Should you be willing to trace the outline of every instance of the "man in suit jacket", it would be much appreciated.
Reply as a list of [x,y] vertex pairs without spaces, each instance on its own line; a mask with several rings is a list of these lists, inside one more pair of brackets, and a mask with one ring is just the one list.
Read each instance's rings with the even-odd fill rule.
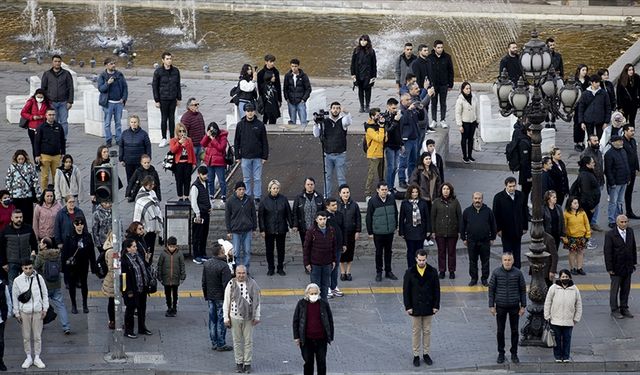
[[[627,227],[628,223],[628,218],[624,215],[619,215],[616,219],[616,226],[605,234],[604,253],[606,269],[611,278],[610,299],[611,314],[618,319],[635,317],[629,312],[628,305],[628,298],[630,293],[631,283],[631,275],[636,270],[637,260],[636,242],[633,229]],[[618,301],[618,293],[619,295],[619,304]]]
[[493,211],[496,223],[497,235],[502,238],[503,252],[509,252],[513,254],[514,258],[514,266],[519,269],[521,268],[521,236],[528,231],[528,220],[526,206],[524,203],[524,194],[520,191],[516,190],[516,179],[510,176],[505,179],[505,189],[494,196],[493,203]]

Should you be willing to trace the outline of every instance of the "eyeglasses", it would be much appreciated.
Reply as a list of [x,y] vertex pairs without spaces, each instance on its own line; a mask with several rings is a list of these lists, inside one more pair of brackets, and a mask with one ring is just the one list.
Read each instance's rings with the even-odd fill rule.
[[74,223],[74,225],[79,226],[84,226],[85,224],[81,222],[77,223]]

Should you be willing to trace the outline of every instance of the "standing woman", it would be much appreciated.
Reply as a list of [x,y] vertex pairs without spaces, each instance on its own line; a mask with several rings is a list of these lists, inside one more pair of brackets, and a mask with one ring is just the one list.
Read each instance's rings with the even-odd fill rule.
[[145,230],[144,226],[141,222],[137,221],[133,221],[126,230],[125,234],[125,238],[134,240],[136,243],[136,248],[138,253],[141,258],[145,263],[145,265],[149,265],[151,259],[145,239]]
[[187,132],[192,140],[194,147],[194,153],[198,162],[201,160],[200,154],[202,150],[201,141],[205,134],[205,122],[202,114],[199,110],[200,103],[194,98],[192,97],[187,100],[187,111],[182,116],[180,120],[187,130]]
[[134,332],[134,313],[137,309],[138,323],[138,333],[145,335],[152,335],[151,331],[146,328],[146,316],[147,294],[150,277],[144,260],[138,255],[137,242],[131,238],[126,238],[123,243],[123,249],[121,265],[121,277],[122,293],[125,305],[125,316],[124,320],[125,337],[136,340],[137,336]]
[[365,35],[360,36],[358,45],[353,52],[351,62],[351,77],[354,83],[358,88],[358,94],[360,105],[360,113],[369,112],[370,108],[371,95],[371,91],[377,76],[377,61],[375,51],[372,46],[369,35]]
[[314,283],[309,283],[305,289],[304,298],[297,303],[293,318],[293,334],[295,343],[300,347],[301,352],[304,362],[304,375],[314,375],[314,359],[317,365],[317,375],[326,375],[326,361],[327,345],[333,341],[334,333],[334,326],[332,314],[329,303],[320,298],[320,293],[319,286]]
[[439,195],[442,182],[437,167],[432,162],[432,158],[430,153],[424,152],[420,158],[421,163],[413,172],[410,179],[410,183],[419,186],[422,199],[426,200],[431,213],[432,204]]
[[129,118],[129,128],[122,132],[119,147],[119,160],[125,169],[128,183],[136,170],[140,165],[141,157],[146,154],[151,157],[152,153],[150,139],[147,132],[140,127],[140,118],[136,115],[131,115]]
[[21,117],[28,120],[28,129],[27,129],[32,148],[32,155],[35,155],[34,142],[37,129],[45,120],[46,110],[50,108],[50,101],[48,100],[44,89],[38,87],[33,96],[28,99],[21,111]]
[[88,291],[88,286],[87,281],[89,269],[95,274],[96,270],[96,259],[94,249],[94,243],[90,234],[86,228],[86,222],[84,217],[77,217],[73,222],[74,229],[70,235],[65,236],[63,245],[62,258],[62,269],[64,273],[69,275],[68,280],[69,293],[72,305],[72,314],[78,314],[76,299],[76,288],[80,283],[82,297],[83,313],[90,313],[87,305]]
[[178,200],[181,201],[188,201],[189,190],[191,182],[191,173],[196,164],[196,160],[194,152],[192,140],[187,135],[186,127],[181,123],[176,124],[176,137],[170,139],[170,150],[175,156],[175,169],[174,173],[176,184]]
[[225,178],[226,168],[225,158],[227,147],[230,147],[228,140],[228,131],[219,128],[217,122],[211,122],[208,126],[207,131],[200,143],[205,150],[204,163],[207,167],[208,171],[208,180],[209,198],[213,200],[215,193],[215,181],[217,178],[220,188],[221,200],[226,203],[227,185]]
[[568,270],[564,269],[559,272],[560,278],[548,290],[544,306],[544,319],[550,321],[551,327],[555,335],[556,345],[553,350],[555,362],[570,362],[570,355],[571,341],[573,326],[581,320],[582,312],[582,304],[580,292],[572,280],[571,274]]
[[463,155],[463,162],[465,163],[474,162],[475,160],[472,156],[475,132],[478,126],[479,109],[477,97],[472,95],[470,83],[465,81],[461,86],[461,92],[456,102],[455,111],[455,118],[461,134],[461,144]]
[[398,230],[400,236],[404,238],[407,246],[407,252],[406,256],[408,269],[416,265],[416,255],[417,251],[423,249],[424,240],[427,238],[431,231],[431,219],[426,201],[420,198],[420,190],[418,186],[413,184],[408,186],[405,195],[405,200],[402,201],[400,209]]
[[62,205],[56,201],[54,192],[50,184],[41,196],[39,201],[34,210],[33,223],[33,229],[38,241],[40,241],[45,238],[49,238],[53,242],[55,238],[55,231],[54,231],[56,215],[62,209]]
[[[590,85],[590,80],[588,74],[588,67],[583,64],[579,64],[577,67],[574,78],[575,78],[576,85],[580,88],[581,92],[585,92]],[[574,149],[578,152],[583,152],[585,147],[584,144],[585,132],[578,121],[578,116],[574,116],[573,133],[573,140],[575,144]],[[576,108],[574,113],[578,113],[578,108]]]
[[544,193],[543,220],[543,224],[545,232],[552,236],[555,242],[556,249],[559,249],[561,238],[564,234],[564,214],[561,205],[557,204],[557,193],[553,190],[549,190]]
[[552,147],[550,153],[552,164],[551,170],[549,172],[552,181],[554,189],[557,195],[557,203],[561,206],[563,204],[565,197],[569,192],[569,188],[567,172],[566,166],[562,159],[562,155],[561,150],[557,147]]
[[352,281],[351,268],[354,257],[355,249],[355,243],[359,238],[362,226],[360,209],[358,203],[353,201],[350,196],[350,188],[346,183],[339,187],[340,198],[338,204],[338,209],[343,215],[345,228],[346,249],[342,254],[340,258],[341,281]]
[[111,230],[106,237],[102,247],[105,252],[105,259],[108,271],[102,283],[102,291],[108,299],[107,312],[108,310],[108,328],[112,330],[115,329],[115,300],[114,277],[113,273],[114,269],[114,254],[116,254],[113,247],[113,235]]
[[263,124],[276,124],[277,119],[281,117],[280,106],[281,102],[278,100],[279,94],[278,82],[274,72],[265,69],[264,78],[264,82],[262,90],[263,94],[262,99],[264,108],[263,111]]
[[617,86],[617,93],[618,108],[621,108],[629,124],[635,127],[635,120],[640,101],[640,76],[635,73],[635,69],[633,65],[628,63],[624,67],[620,75]]
[[60,167],[57,168],[54,182],[55,194],[60,200],[62,202],[64,197],[68,195],[72,195],[77,199],[82,192],[82,180],[79,169],[74,165],[74,161],[71,155],[68,154],[63,156]]
[[276,269],[274,261],[274,249],[277,248],[277,273],[282,276],[286,275],[284,269],[285,245],[286,235],[289,229],[293,224],[291,208],[287,198],[279,193],[282,184],[277,180],[271,180],[268,185],[268,196],[260,202],[258,210],[258,219],[260,232],[265,240],[266,254],[268,269],[267,275],[271,277]]
[[609,97],[610,103],[610,108],[614,111],[617,107],[617,103],[616,94],[614,88],[613,83],[609,81],[610,75],[608,69],[602,68],[597,71],[597,73],[601,79],[601,86],[607,93]]
[[237,95],[238,101],[237,105],[238,111],[238,120],[241,120],[245,116],[245,112],[244,108],[246,104],[251,103],[255,105],[255,101],[257,97],[257,72],[250,64],[244,64],[242,67],[239,78],[238,87],[239,90]]
[[14,152],[12,159],[12,163],[9,167],[7,173],[5,183],[6,188],[9,192],[15,208],[21,210],[23,214],[23,222],[29,224],[33,222],[34,203],[40,195],[40,188],[39,177],[35,167],[31,162],[27,153],[25,150],[20,149]]
[[455,279],[456,261],[456,244],[458,239],[459,229],[459,223],[461,222],[462,214],[460,203],[456,198],[453,186],[449,182],[445,182],[442,186],[440,192],[440,196],[434,200],[431,211],[431,221],[436,240],[438,251],[438,259],[439,277],[443,280],[448,263],[449,279]]
[[587,275],[583,269],[584,259],[584,252],[588,241],[591,236],[591,231],[588,217],[585,212],[580,206],[578,198],[574,197],[570,197],[567,201],[564,214],[565,228],[565,237],[563,238],[564,248],[569,250],[569,263],[572,275]]

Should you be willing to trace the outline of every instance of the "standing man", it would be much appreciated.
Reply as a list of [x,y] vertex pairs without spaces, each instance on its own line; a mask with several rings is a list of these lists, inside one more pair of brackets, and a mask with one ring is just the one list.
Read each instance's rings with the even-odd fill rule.
[[41,88],[45,91],[46,95],[50,102],[55,115],[54,120],[61,125],[64,130],[65,140],[68,136],[68,112],[72,107],[74,100],[74,85],[73,78],[70,72],[62,68],[62,59],[60,55],[56,54],[52,56],[52,68],[44,72],[41,79]]
[[260,323],[260,289],[254,279],[247,276],[247,271],[244,265],[238,265],[236,269],[235,276],[227,285],[225,289],[223,306],[224,322],[226,328],[231,328],[233,339],[233,347],[237,373],[250,373],[251,371],[253,340],[253,330],[256,325]]
[[397,278],[393,273],[391,267],[393,238],[398,224],[398,212],[394,197],[389,191],[388,186],[383,180],[377,183],[377,194],[371,197],[368,203],[366,217],[366,224],[369,237],[373,239],[376,250],[375,258],[376,270],[376,276],[375,281],[382,282],[383,260],[384,253],[384,263],[385,277],[391,280],[397,280]]
[[505,362],[505,334],[506,320],[508,315],[511,334],[511,362],[517,365],[520,361],[517,355],[519,334],[519,317],[524,314],[526,306],[526,283],[523,274],[518,268],[514,266],[514,259],[511,253],[505,252],[502,256],[502,265],[492,272],[489,284],[489,306],[491,314],[496,317],[497,325],[497,330],[498,352],[497,363],[501,364]]
[[493,203],[493,211],[495,218],[497,235],[501,238],[504,253],[508,252],[512,254],[515,268],[520,268],[521,262],[521,236],[526,233],[528,228],[528,220],[526,206],[523,193],[516,189],[516,179],[510,176],[505,179],[505,189],[494,196]]
[[61,124],[56,121],[56,111],[53,109],[47,109],[46,114],[46,120],[38,129],[35,136],[34,145],[35,160],[36,164],[41,163],[40,179],[42,190],[45,190],[49,183],[49,173],[51,173],[51,181],[55,180],[56,168],[60,167],[61,156],[66,154],[66,137],[65,132]]
[[38,242],[31,226],[23,223],[23,214],[19,209],[15,209],[11,216],[11,221],[0,234],[0,264],[6,273],[9,286],[11,286],[15,278],[20,274],[23,261],[28,260],[35,256],[38,249]]
[[328,298],[339,297],[344,296],[343,292],[338,288],[338,279],[339,267],[337,267],[341,260],[341,256],[344,251],[346,251],[346,235],[345,218],[342,212],[338,211],[338,199],[334,198],[327,198],[326,203],[327,225],[334,229],[336,236],[336,245],[335,252],[336,266],[333,267],[331,274],[330,287],[328,293]]
[[336,267],[336,250],[338,246],[336,231],[333,227],[327,225],[327,212],[321,211],[315,214],[315,223],[313,227],[307,231],[304,243],[303,254],[303,260],[305,268],[310,274],[310,278],[311,282],[319,285],[321,298],[326,301],[328,300],[328,292],[330,287],[332,272]]
[[207,175],[208,171],[207,167],[200,165],[197,170],[197,176],[190,189],[189,198],[192,210],[195,217],[192,224],[192,236],[193,242],[192,246],[193,252],[193,262],[197,264],[202,264],[206,255],[206,247],[209,230],[211,203],[208,193],[207,181]]
[[290,70],[285,74],[283,87],[284,93],[284,97],[288,104],[289,120],[289,124],[293,126],[296,122],[296,118],[299,117],[301,126],[307,126],[307,117],[306,102],[311,94],[312,88],[308,77],[300,67],[300,61],[295,58],[290,61]]
[[400,126],[401,113],[398,109],[398,101],[394,98],[389,98],[387,101],[387,109],[383,114],[385,125],[386,141],[384,144],[384,157],[386,165],[385,178],[391,192],[395,194],[395,181],[401,154],[403,148],[402,129],[401,124]]
[[[435,40],[432,52],[427,59],[429,64],[428,77],[435,90],[431,103],[432,124],[430,128],[435,129],[439,123],[443,129],[449,128],[445,121],[447,105],[446,102],[447,92],[453,88],[454,78],[454,70],[452,61],[450,55],[444,51],[443,40]],[[438,102],[440,102],[440,121],[437,120],[437,110]]]
[[625,190],[624,198],[625,200],[625,211],[628,219],[640,219],[633,211],[632,204],[633,193],[637,172],[640,171],[640,166],[638,158],[638,152],[637,143],[634,137],[635,131],[633,124],[627,124],[623,126],[623,148],[627,155],[627,159],[629,167],[629,182]]
[[412,63],[408,72],[414,74],[416,78],[416,83],[418,83],[419,87],[426,89],[429,87],[428,76],[429,63],[427,59],[429,55],[429,49],[428,45],[424,44],[420,44],[418,47],[418,56]]
[[264,77],[267,71],[272,73],[275,78],[274,84],[276,89],[276,93],[275,97],[278,103],[278,109],[282,103],[282,87],[280,79],[280,74],[278,70],[275,66],[276,57],[271,54],[267,54],[264,58],[265,63],[263,68],[257,74],[257,80],[258,90],[260,97],[264,97],[266,93],[266,83]]
[[[304,190],[294,200],[292,208],[292,213],[293,231],[297,230],[299,233],[302,245],[304,246],[307,230],[311,229],[315,222],[316,213],[324,209],[324,197],[315,191],[315,180],[311,177],[306,177],[304,184]],[[309,273],[306,267],[304,272]]]
[[39,243],[39,251],[34,262],[34,268],[37,273],[43,276],[48,293],[49,302],[53,304],[57,313],[65,335],[71,334],[70,325],[62,291],[61,275],[60,271],[62,266],[61,261],[61,251],[54,246],[50,238],[43,238]]
[[492,211],[487,205],[483,203],[483,194],[480,192],[474,192],[472,196],[472,205],[465,209],[462,215],[462,220],[460,230],[462,241],[468,250],[469,258],[469,274],[471,278],[468,286],[475,286],[478,281],[478,268],[477,263],[479,257],[481,262],[481,282],[483,286],[488,287],[490,255],[490,249],[496,237],[496,224],[494,215]]
[[103,61],[106,68],[104,72],[102,72],[98,78],[98,90],[100,91],[99,104],[103,108],[104,116],[104,128],[105,144],[108,148],[112,146],[111,120],[114,119],[116,144],[120,144],[122,113],[128,97],[128,88],[126,80],[124,76],[120,71],[116,70],[116,63],[114,57],[108,57]]
[[250,265],[252,233],[257,229],[257,220],[256,209],[253,198],[246,193],[246,186],[241,180],[235,183],[234,193],[226,200],[225,215],[225,220],[227,231],[227,238],[232,241],[236,263],[244,265],[248,271]]
[[431,325],[433,316],[437,313],[440,308],[440,285],[436,269],[427,263],[427,252],[423,249],[419,249],[416,254],[416,266],[406,270],[403,282],[403,300],[405,309],[407,313],[412,319],[412,338],[413,364],[416,368],[420,366],[420,348],[422,343],[423,352],[423,358],[425,363],[430,366],[433,362],[429,354],[430,350],[431,334]]
[[[556,44],[554,38],[550,37],[546,39],[546,44],[550,51],[551,57],[551,64],[555,71],[556,76],[564,81],[564,74],[563,59],[561,54],[555,50]],[[557,130],[555,124],[556,116],[552,113],[548,113],[545,122],[546,120],[545,128],[552,128]]]
[[582,130],[587,132],[588,135],[595,134],[600,138],[602,137],[604,130],[609,124],[611,116],[611,108],[609,96],[606,90],[601,87],[601,77],[595,74],[590,77],[590,85],[582,94],[579,101],[577,114],[578,121],[581,125]]
[[[594,173],[597,179],[601,191],[605,183],[604,166],[604,160],[602,152],[600,149],[599,138],[595,135],[590,135],[589,138],[588,146],[582,154],[580,158],[587,156],[592,158],[595,162]],[[592,230],[601,232],[603,229],[597,225],[599,213],[599,202],[595,207],[590,224]]]
[[313,129],[313,135],[321,141],[324,158],[325,168],[324,184],[325,190],[324,197],[332,197],[333,190],[332,180],[334,169],[335,169],[338,186],[346,183],[345,173],[347,141],[346,137],[348,128],[352,121],[351,115],[347,112],[342,112],[340,103],[338,101],[331,103],[329,116],[325,116],[320,122],[316,120]]
[[406,75],[411,69],[411,65],[417,58],[415,54],[413,54],[413,44],[409,42],[405,43],[403,53],[401,53],[397,60],[395,68],[395,75],[396,83],[399,93],[401,85],[405,83]]
[[244,184],[247,188],[247,194],[255,198],[256,203],[259,203],[261,196],[261,181],[262,167],[269,157],[269,148],[266,129],[263,123],[255,115],[255,107],[253,103],[246,103],[244,109],[246,115],[237,124],[234,141],[234,149],[236,157],[236,162],[241,163]]
[[522,67],[520,61],[520,57],[518,53],[518,47],[516,42],[510,42],[508,46],[508,50],[506,55],[502,58],[500,62],[498,75],[501,75],[503,70],[506,69],[509,80],[511,81],[514,87],[518,83],[519,78],[523,77]]
[[411,95],[408,93],[402,95],[400,99],[401,109],[400,125],[402,132],[403,149],[400,155],[398,175],[399,185],[402,189],[407,189],[407,175],[411,175],[416,167],[416,161],[418,157],[419,141],[420,132],[418,122],[418,114],[416,104],[411,102]]
[[628,218],[622,214],[617,216],[616,221],[616,227],[612,229],[605,234],[604,254],[606,269],[610,276],[611,281],[610,292],[610,302],[611,314],[618,319],[635,317],[629,311],[628,299],[631,287],[631,275],[636,270],[637,262],[637,254],[635,236],[632,228],[628,228]]
[[372,108],[369,112],[369,117],[364,125],[365,130],[366,154],[368,162],[368,170],[365,185],[365,196],[367,200],[372,194],[376,182],[384,180],[384,142],[386,137],[385,132],[385,119],[380,113],[380,108]]
[[162,139],[158,147],[166,147],[168,143],[166,138],[167,124],[170,138],[174,138],[175,122],[175,112],[177,107],[182,99],[180,70],[172,65],[172,54],[166,51],[162,53],[162,65],[157,68],[154,72],[152,83],[152,90],[156,108],[159,108],[161,112],[161,127]]
[[612,230],[615,226],[616,217],[623,213],[623,203],[625,194],[625,190],[630,180],[631,171],[630,170],[627,154],[623,147],[623,140],[621,136],[615,135],[610,138],[611,147],[606,153],[604,157],[604,170],[606,178],[607,190],[609,195],[608,214],[608,225]]
[[204,263],[202,277],[202,287],[204,298],[208,303],[209,311],[208,330],[213,350],[220,352],[233,350],[233,347],[226,345],[226,328],[224,324],[224,312],[223,308],[225,288],[232,278],[231,271],[227,263],[222,244],[216,243],[213,246],[212,257]]

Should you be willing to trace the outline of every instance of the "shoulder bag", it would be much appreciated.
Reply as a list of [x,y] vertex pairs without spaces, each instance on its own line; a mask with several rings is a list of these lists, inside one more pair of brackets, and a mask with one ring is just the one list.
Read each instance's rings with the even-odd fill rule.
[[541,339],[543,343],[544,343],[549,347],[555,347],[556,345],[555,335],[553,330],[551,329],[551,325],[549,320],[545,320],[543,327],[543,330]]

